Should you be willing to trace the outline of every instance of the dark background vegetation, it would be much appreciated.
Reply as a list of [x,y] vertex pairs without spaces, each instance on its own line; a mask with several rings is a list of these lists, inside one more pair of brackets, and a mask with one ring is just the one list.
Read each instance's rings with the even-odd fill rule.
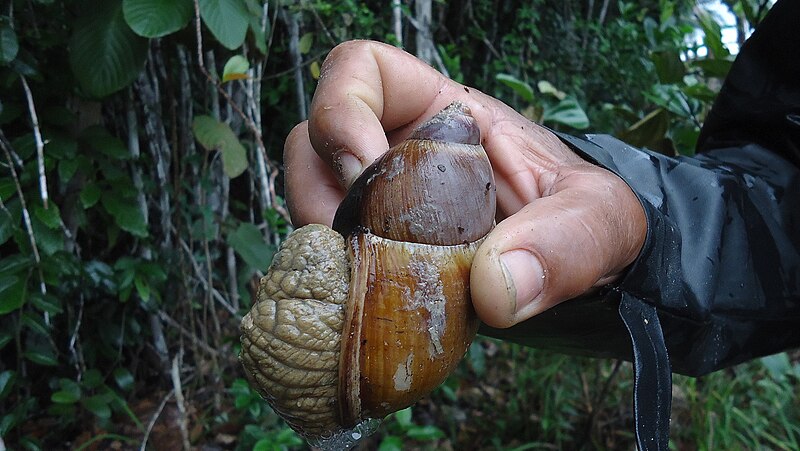
[[[286,449],[306,446],[248,386],[238,363],[238,322],[250,305],[252,288],[290,227],[282,198],[281,152],[284,136],[305,114],[324,56],[339,42],[354,38],[376,39],[402,46],[453,78],[502,99],[530,118],[566,132],[599,131],[669,154],[691,154],[701,123],[733,57],[721,40],[720,22],[697,0],[390,1],[312,0],[301,1],[215,0],[1,0],[0,19],[0,449]],[[633,449],[630,364],[571,357],[479,338],[456,373],[427,399],[390,417],[364,447],[382,449]],[[676,377],[672,424],[673,449],[800,449],[800,360],[796,352],[768,357],[697,379]],[[727,0],[741,42],[769,9],[767,0]]]

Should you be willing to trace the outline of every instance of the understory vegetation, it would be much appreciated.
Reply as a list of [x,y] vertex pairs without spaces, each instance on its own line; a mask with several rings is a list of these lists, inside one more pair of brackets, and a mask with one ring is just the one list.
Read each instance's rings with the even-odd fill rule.
[[[531,119],[567,133],[611,133],[632,144],[669,154],[691,155],[702,123],[734,57],[723,41],[721,21],[698,0],[389,1],[315,0],[0,0],[0,449],[206,449],[265,450],[302,449],[307,446],[248,385],[237,359],[239,322],[251,305],[254,287],[291,225],[283,200],[282,145],[291,127],[305,118],[323,58],[336,44],[351,39],[375,39],[404,47],[452,78],[503,100]],[[574,357],[478,338],[457,371],[427,399],[386,419],[376,435],[362,445],[363,449],[633,449],[632,367],[625,362]],[[800,449],[800,354],[796,351],[759,359],[700,378],[675,377],[671,428],[673,449]],[[762,18],[772,2],[765,0],[727,0],[718,4],[733,14],[738,44]]]

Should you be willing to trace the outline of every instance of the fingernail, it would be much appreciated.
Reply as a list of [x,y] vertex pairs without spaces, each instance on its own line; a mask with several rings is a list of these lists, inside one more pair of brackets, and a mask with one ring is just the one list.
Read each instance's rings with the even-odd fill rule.
[[507,286],[515,304],[514,311],[518,312],[533,301],[541,292],[544,284],[543,271],[541,263],[531,252],[523,250],[511,250],[500,255],[500,260]]
[[352,153],[346,150],[339,150],[334,156],[334,161],[340,182],[344,188],[349,188],[350,186],[360,174],[363,170],[363,166],[360,160]]

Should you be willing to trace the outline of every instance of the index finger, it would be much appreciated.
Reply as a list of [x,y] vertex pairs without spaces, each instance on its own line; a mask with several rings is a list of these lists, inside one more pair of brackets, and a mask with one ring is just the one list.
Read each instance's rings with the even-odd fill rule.
[[337,172],[343,186],[348,186],[361,171],[389,148],[387,134],[417,121],[431,110],[438,111],[454,99],[452,94],[459,85],[411,55],[395,47],[373,41],[352,41],[341,44],[332,50],[324,62],[309,116],[309,136],[313,147],[322,160]]

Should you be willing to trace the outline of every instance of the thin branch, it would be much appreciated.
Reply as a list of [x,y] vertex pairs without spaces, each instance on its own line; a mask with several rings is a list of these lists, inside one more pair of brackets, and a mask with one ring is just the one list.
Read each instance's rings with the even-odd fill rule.
[[26,79],[24,76],[19,76],[24,89],[28,105],[30,117],[32,122],[35,142],[37,151],[37,156],[39,175],[40,195],[45,209],[49,208],[48,203],[49,197],[45,172],[44,159],[44,147],[46,143],[43,140],[39,125],[38,117],[36,111],[32,94]]
[[[11,154],[11,149],[7,139],[0,129],[0,147],[2,147],[6,157],[15,185],[21,203],[23,218],[29,238],[33,253],[34,258],[40,277],[40,290],[42,294],[46,294],[46,287],[44,281],[43,273],[41,267],[41,259],[37,243],[32,226],[29,211],[14,163]],[[45,315],[45,320],[49,325],[49,317]]]
[[143,439],[139,449],[141,451],[145,451],[148,440],[153,428],[157,421],[165,406],[169,399],[173,397],[175,390],[173,389],[163,398],[159,406],[156,411],[153,415],[145,431]]
[[183,441],[183,449],[188,450],[192,448],[189,439],[187,411],[182,390],[182,386],[180,378],[180,366],[182,366],[183,349],[182,346],[172,362],[171,377],[174,389],[174,393],[179,413],[179,425]]
[[189,258],[195,272],[196,276],[204,286],[205,289],[209,291],[214,298],[230,313],[238,320],[241,319],[238,313],[224,298],[213,286],[209,286],[198,263],[194,257],[187,243],[183,239],[179,239],[181,246],[184,250]]
[[167,325],[176,329],[185,337],[188,339],[199,348],[211,356],[218,356],[219,352],[211,347],[196,336],[171,317],[163,310],[159,310],[158,315],[162,321],[164,321]]
[[70,338],[68,348],[75,360],[75,365],[78,375],[77,379],[80,381],[82,377],[82,363],[83,361],[82,354],[76,346],[80,349],[79,334],[82,323],[84,308],[84,296],[82,291],[79,297],[79,305],[76,323]]

